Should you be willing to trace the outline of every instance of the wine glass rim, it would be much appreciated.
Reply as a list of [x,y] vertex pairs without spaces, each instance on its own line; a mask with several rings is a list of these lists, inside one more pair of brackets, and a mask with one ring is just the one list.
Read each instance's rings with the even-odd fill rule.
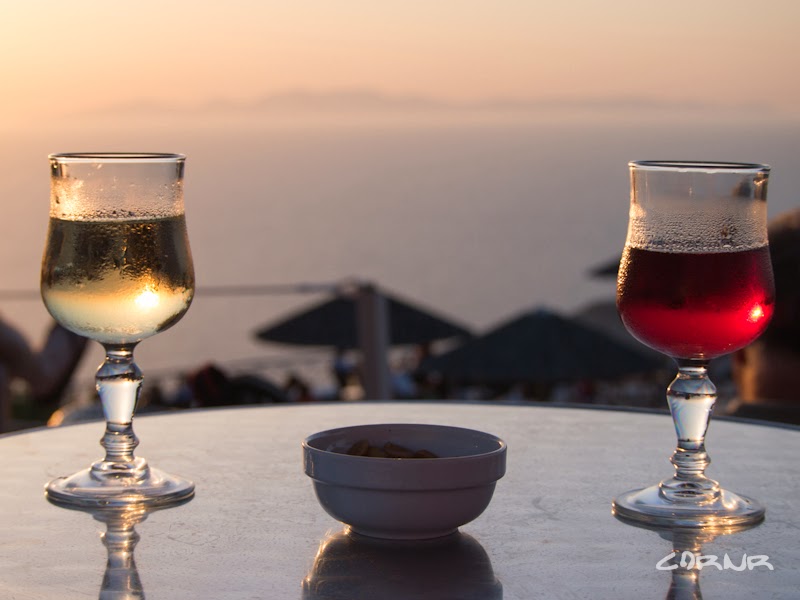
[[770,172],[770,166],[765,164],[737,162],[713,161],[669,160],[637,160],[628,162],[629,167],[650,170],[662,170],[683,171],[706,172],[720,171],[727,172]]
[[73,153],[58,153],[50,154],[48,158],[52,161],[63,162],[96,162],[100,161],[109,162],[177,162],[184,161],[187,156],[177,153],[143,152],[75,152]]

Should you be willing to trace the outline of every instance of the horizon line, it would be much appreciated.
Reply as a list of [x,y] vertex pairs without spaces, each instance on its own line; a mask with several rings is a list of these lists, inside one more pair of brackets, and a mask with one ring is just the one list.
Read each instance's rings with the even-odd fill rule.
[[742,112],[792,116],[792,112],[773,104],[751,103],[726,105],[707,101],[689,100],[662,100],[645,96],[624,95],[610,96],[549,96],[522,98],[491,96],[477,100],[453,101],[432,96],[392,93],[370,88],[352,87],[324,91],[305,88],[293,88],[261,95],[249,100],[236,100],[228,98],[210,99],[200,104],[188,106],[157,99],[143,99],[123,104],[115,104],[73,111],[72,115],[151,114],[155,113],[208,114],[244,114],[261,115],[295,113],[339,114],[360,112],[394,114],[432,113],[436,114],[501,113],[521,114],[554,111],[587,110],[613,113],[617,111],[633,110],[646,112],[677,110],[695,112],[709,111]]

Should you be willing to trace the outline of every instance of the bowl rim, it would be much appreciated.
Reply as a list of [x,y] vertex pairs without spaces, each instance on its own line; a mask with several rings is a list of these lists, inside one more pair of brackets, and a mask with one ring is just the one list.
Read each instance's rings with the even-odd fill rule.
[[[415,462],[419,460],[427,462],[459,461],[479,459],[505,453],[507,449],[507,443],[499,436],[483,431],[466,427],[438,424],[401,422],[395,423],[368,423],[338,427],[317,432],[309,435],[302,441],[303,450],[330,455],[341,456],[348,460],[386,461],[407,463],[411,460]],[[326,437],[334,436],[342,433],[368,429],[377,427],[396,428],[419,428],[433,430],[439,429],[476,435],[497,444],[497,447],[487,452],[421,459],[402,459],[387,457],[375,457],[352,455],[336,451],[323,449],[312,445],[313,441]]]

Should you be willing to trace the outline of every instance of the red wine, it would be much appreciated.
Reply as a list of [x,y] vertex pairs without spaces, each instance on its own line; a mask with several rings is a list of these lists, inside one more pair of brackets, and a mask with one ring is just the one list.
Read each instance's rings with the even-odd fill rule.
[[774,285],[768,247],[764,246],[756,249],[717,253],[687,253],[665,252],[626,247],[622,258],[618,280],[617,305],[624,324],[635,337],[646,345],[674,358],[712,358],[732,352],[749,344],[765,330],[774,310]]

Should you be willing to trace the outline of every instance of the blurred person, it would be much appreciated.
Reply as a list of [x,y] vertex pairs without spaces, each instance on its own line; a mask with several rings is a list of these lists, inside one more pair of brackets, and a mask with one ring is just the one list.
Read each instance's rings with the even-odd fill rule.
[[728,405],[726,413],[733,416],[800,424],[800,208],[778,215],[770,222],[768,231],[771,257],[776,287],[776,302],[772,320],[764,334],[750,345],[734,353],[732,357],[732,374],[738,396]]
[[337,347],[335,353],[332,365],[332,373],[336,386],[336,395],[339,400],[349,401],[354,400],[358,400],[363,398],[363,390],[359,373],[359,368],[357,364],[348,353],[347,349],[343,347]]
[[288,376],[283,388],[283,391],[286,396],[288,402],[306,402],[314,400],[310,385],[302,378],[298,374],[291,372]]
[[331,372],[339,391],[345,388],[357,374],[357,364],[348,356],[347,351],[344,347],[338,347],[336,348],[331,368]]
[[12,411],[12,382],[16,379],[22,380],[27,384],[32,404],[32,412],[42,415],[42,422],[46,421],[48,416],[59,408],[62,396],[68,385],[84,353],[88,340],[71,332],[56,323],[52,325],[40,350],[34,350],[25,336],[7,321],[0,319],[0,432],[11,429]]
[[179,392],[177,397],[165,402],[161,402],[162,406],[178,408],[195,408],[260,404],[278,402],[286,402],[288,399],[285,391],[272,382],[257,374],[229,375],[218,365],[210,363],[185,376],[185,385]]

